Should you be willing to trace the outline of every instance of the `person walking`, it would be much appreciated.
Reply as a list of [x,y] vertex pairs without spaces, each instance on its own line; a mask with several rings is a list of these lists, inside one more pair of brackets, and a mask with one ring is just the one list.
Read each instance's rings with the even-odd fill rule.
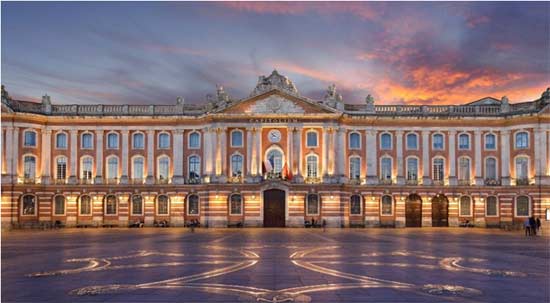
[[540,236],[541,234],[541,221],[539,217],[537,217],[536,220],[536,227],[537,231],[539,234]]
[[524,221],[525,236],[531,236],[530,225],[530,219],[528,218],[527,217]]
[[530,227],[531,235],[536,236],[536,230],[537,226],[536,225],[536,221],[534,215],[529,218],[529,223]]

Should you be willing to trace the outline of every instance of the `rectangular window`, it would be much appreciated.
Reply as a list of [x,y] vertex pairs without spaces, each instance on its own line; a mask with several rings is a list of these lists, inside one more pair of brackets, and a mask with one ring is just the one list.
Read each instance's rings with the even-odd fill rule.
[[464,150],[466,150],[470,148],[469,141],[469,135],[465,134],[461,134],[460,136],[459,134],[459,149]]
[[133,148],[136,149],[144,149],[144,135],[140,133],[138,133],[133,135]]
[[356,157],[352,157],[351,159],[350,157],[350,179],[355,180],[361,179],[360,178],[360,158]]
[[408,134],[406,138],[407,138],[407,149],[411,150],[415,150],[418,149],[417,136],[414,134]]
[[232,195],[230,201],[230,214],[233,215],[238,215],[242,214],[242,202],[241,195],[235,194],[236,195]]
[[462,197],[460,201],[460,215],[463,216],[471,216],[471,201],[469,197]]
[[316,194],[312,194],[307,196],[307,215],[318,215],[319,213],[319,200],[317,195]]
[[489,134],[485,136],[485,149],[492,150],[496,149],[496,136],[492,134]]
[[91,215],[91,200],[89,196],[82,196],[80,202],[80,214],[83,215]]
[[132,214],[135,215],[141,215],[143,212],[143,208],[142,197],[138,195],[132,197]]
[[83,149],[92,149],[93,147],[93,138],[92,134],[86,133],[82,135],[82,144],[81,144]]
[[315,132],[308,132],[307,135],[307,147],[316,147],[318,146],[317,133]]
[[433,136],[433,144],[432,148],[435,150],[443,150],[444,148],[444,139],[443,135],[439,134],[437,134]]
[[189,148],[197,149],[200,148],[200,136],[199,134],[195,132],[196,133],[191,133],[189,136]]
[[381,174],[380,178],[383,180],[391,180],[392,176],[392,162],[391,158],[382,158],[381,163]]
[[387,195],[382,197],[381,206],[381,214],[384,215],[392,215],[392,205],[393,207],[392,197]]
[[486,207],[486,216],[497,216],[498,214],[498,204],[497,199],[495,196],[491,196],[487,198]]
[[418,160],[415,158],[411,158],[407,160],[407,180],[412,181],[417,181],[418,179]]
[[29,147],[35,147],[36,145],[36,133],[33,131],[25,131],[24,136],[24,146]]
[[64,180],[66,177],[66,167],[67,169],[66,159],[62,158],[59,158],[57,161],[57,179],[60,180]]
[[444,160],[439,158],[438,159],[434,159],[433,166],[433,180],[436,181],[443,181],[444,177]]
[[243,145],[243,133],[240,131],[233,131],[231,134],[231,146],[234,147],[242,147]]
[[350,214],[353,215],[360,215],[361,213],[361,197],[358,195],[352,195],[350,199]]

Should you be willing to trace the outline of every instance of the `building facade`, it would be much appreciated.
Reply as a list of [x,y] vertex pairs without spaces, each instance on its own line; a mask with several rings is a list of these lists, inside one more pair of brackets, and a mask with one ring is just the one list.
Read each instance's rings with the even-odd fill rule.
[[292,81],[274,71],[269,77],[262,76],[249,97],[238,100],[231,99],[222,87],[202,105],[186,104],[181,97],[172,105],[54,105],[46,94],[41,103],[13,99],[2,89],[2,184],[1,217],[3,227],[31,225],[58,221],[68,226],[126,226],[139,220],[148,226],[164,220],[177,227],[198,219],[203,226],[218,227],[235,225],[300,227],[312,219],[336,227],[363,226],[457,226],[466,221],[477,226],[499,226],[521,222],[530,215],[544,217],[550,205],[550,114],[550,90],[546,90],[538,100],[512,104],[504,97],[500,100],[487,98],[463,105],[377,105],[369,95],[364,104],[345,104],[333,85],[329,87],[323,100],[313,100],[300,95]]

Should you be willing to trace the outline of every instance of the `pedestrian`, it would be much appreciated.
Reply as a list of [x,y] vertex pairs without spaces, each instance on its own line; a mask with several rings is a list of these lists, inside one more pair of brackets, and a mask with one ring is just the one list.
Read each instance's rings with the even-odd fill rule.
[[529,218],[529,222],[531,233],[531,235],[536,236],[536,230],[537,226],[536,225],[536,221],[534,215]]
[[539,234],[540,236],[541,234],[541,221],[539,217],[537,217],[536,220],[536,227],[537,231]]
[[530,225],[530,220],[531,219],[527,218],[524,220],[525,236],[531,236]]
[[323,232],[327,231],[326,230],[326,224],[327,224],[325,219],[324,218],[322,222]]

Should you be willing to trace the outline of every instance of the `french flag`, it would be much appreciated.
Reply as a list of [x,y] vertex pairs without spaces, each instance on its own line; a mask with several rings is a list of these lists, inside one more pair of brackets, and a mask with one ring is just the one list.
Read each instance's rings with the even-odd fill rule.
[[270,161],[268,160],[270,159],[266,159],[264,160],[264,164],[265,172],[267,173],[271,172],[273,169],[273,167]]

